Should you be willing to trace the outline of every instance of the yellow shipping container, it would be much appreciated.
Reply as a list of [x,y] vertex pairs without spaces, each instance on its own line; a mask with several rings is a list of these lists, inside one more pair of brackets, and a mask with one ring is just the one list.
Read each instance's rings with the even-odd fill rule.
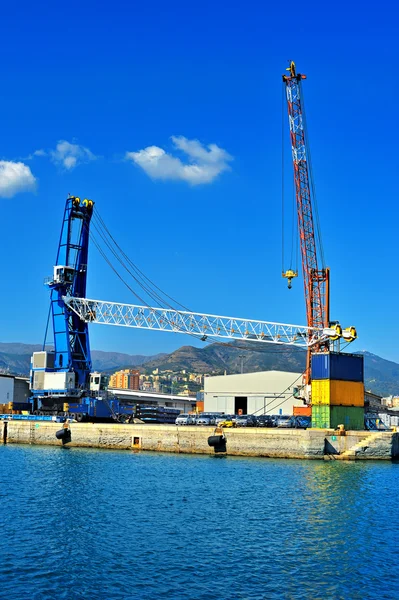
[[332,380],[312,380],[312,405],[350,406],[363,407],[364,405],[364,384],[361,382],[356,382]]

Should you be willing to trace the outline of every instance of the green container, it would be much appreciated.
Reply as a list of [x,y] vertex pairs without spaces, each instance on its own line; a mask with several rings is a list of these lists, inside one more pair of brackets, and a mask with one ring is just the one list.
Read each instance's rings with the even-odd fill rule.
[[312,427],[315,428],[327,429],[330,428],[330,405],[312,405]]
[[337,428],[339,424],[343,424],[346,430],[364,430],[364,407],[331,406],[330,407],[330,422],[331,428]]
[[312,428],[329,429],[327,428],[336,429],[339,425],[343,424],[346,430],[364,430],[364,407],[330,406],[332,405],[312,405]]

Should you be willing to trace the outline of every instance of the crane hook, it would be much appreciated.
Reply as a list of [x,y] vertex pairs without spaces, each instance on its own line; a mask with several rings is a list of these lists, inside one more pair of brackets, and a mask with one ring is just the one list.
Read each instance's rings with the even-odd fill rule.
[[288,289],[291,289],[292,287],[292,279],[296,277],[298,277],[298,272],[291,269],[288,270],[282,273],[282,277],[287,279],[288,285]]

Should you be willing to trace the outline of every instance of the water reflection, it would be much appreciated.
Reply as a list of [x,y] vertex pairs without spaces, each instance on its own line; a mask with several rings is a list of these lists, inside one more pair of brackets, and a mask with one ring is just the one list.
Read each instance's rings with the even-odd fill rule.
[[398,574],[391,566],[399,533],[398,465],[390,463],[355,463],[258,459],[178,455],[93,450],[6,446],[0,449],[0,512],[4,535],[0,542],[0,568],[1,594],[8,598],[131,598],[208,599],[216,593],[219,598],[313,598],[379,598],[399,596]]

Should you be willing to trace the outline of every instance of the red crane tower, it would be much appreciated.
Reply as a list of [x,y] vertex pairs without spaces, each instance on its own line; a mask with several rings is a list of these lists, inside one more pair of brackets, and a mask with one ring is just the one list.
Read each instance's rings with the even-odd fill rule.
[[[311,327],[328,328],[330,324],[329,311],[329,269],[324,267],[320,268],[318,254],[322,254],[320,239],[316,232],[312,203],[314,194],[309,151],[306,133],[306,123],[304,111],[301,83],[307,76],[297,73],[295,64],[292,60],[288,69],[289,75],[283,74],[287,102],[294,175],[294,180],[302,265],[307,318],[307,325]],[[305,383],[310,383],[310,373],[311,353],[329,349],[329,341],[324,341],[308,350]],[[289,289],[293,277],[297,277],[297,272],[291,269],[282,273],[287,278]],[[340,335],[340,326],[337,326],[337,339]]]

